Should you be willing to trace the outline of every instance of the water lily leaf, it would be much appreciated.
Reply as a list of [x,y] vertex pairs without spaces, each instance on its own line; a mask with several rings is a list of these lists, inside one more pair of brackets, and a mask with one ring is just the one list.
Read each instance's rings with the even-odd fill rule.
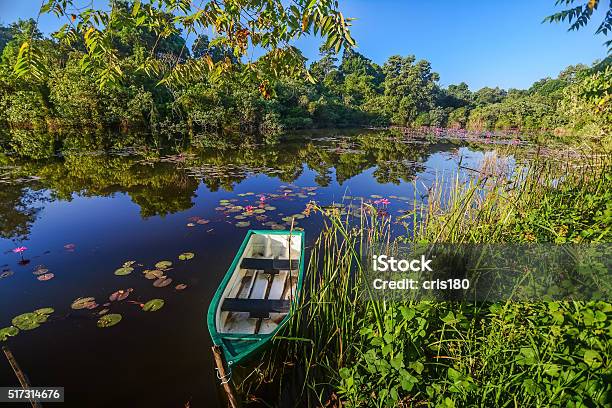
[[197,222],[197,224],[204,225],[209,223],[210,221],[211,220],[203,219],[199,219]]
[[247,218],[246,216],[242,215],[238,215],[234,217],[235,219],[239,220],[243,220]]
[[121,301],[126,299],[133,290],[134,289],[128,289],[124,290],[120,290],[116,291],[109,296],[109,300],[112,301]]
[[216,207],[215,210],[218,211],[224,211],[225,209],[225,207],[224,207],[218,206],[220,207]]
[[301,219],[305,218],[305,215],[300,213],[296,214],[295,214],[290,217],[292,217],[296,219]]
[[266,212],[266,210],[264,209],[258,208],[260,209],[257,209],[253,210],[253,213],[258,214],[262,214]]
[[382,197],[382,196],[374,194],[369,196],[372,198],[377,199],[383,198]]
[[272,211],[276,210],[276,207],[272,206],[266,206],[263,208],[267,211]]
[[39,276],[36,278],[40,281],[47,281],[51,279],[55,276],[53,273],[48,273]]
[[164,275],[162,271],[158,270],[147,270],[143,272],[145,277],[145,278],[150,280],[159,278]]
[[195,256],[195,254],[190,252],[186,252],[179,255],[179,260],[184,260],[182,261],[189,260],[190,260],[194,258]]
[[38,265],[33,272],[34,275],[42,275],[47,273],[50,271],[43,265]]
[[75,310],[79,310],[89,308],[93,304],[95,304],[95,298],[91,297],[85,297],[83,298],[78,298],[71,303],[71,308]]
[[287,223],[291,223],[291,222],[293,218],[293,216],[286,216],[288,217],[283,217],[282,220],[283,221]]
[[134,268],[130,267],[124,267],[117,269],[114,273],[115,275],[120,276],[124,276],[129,274],[133,272]]
[[241,228],[248,227],[250,226],[250,222],[246,221],[242,222],[240,222],[236,223],[236,226]]
[[284,225],[276,224],[270,227],[272,228],[270,229],[275,230],[284,230],[287,228]]
[[137,262],[134,261],[128,261],[124,262],[123,266],[124,268],[128,268],[132,266]]
[[52,308],[48,307],[46,308],[42,308],[34,311],[34,313],[38,314],[47,315],[53,313],[55,310]]
[[155,267],[158,269],[166,269],[172,266],[172,262],[170,261],[160,261],[155,264]]
[[5,271],[0,274],[0,279],[6,278],[11,276],[15,273],[13,271],[9,270]]
[[27,313],[16,316],[12,320],[12,324],[21,330],[31,330],[36,328],[40,326],[41,320],[40,315],[35,313]]
[[268,218],[266,215],[260,215],[255,217],[257,221],[263,222],[264,221]]
[[185,284],[179,284],[177,285],[176,285],[175,289],[181,291],[179,290],[183,290],[187,288],[187,285]]
[[14,326],[10,326],[0,329],[0,341],[6,341],[8,337],[12,337],[17,335],[19,333],[19,329]]
[[159,288],[167,286],[172,282],[172,278],[169,278],[164,277],[157,279],[152,285]]
[[164,306],[165,302],[163,299],[152,299],[147,302],[142,306],[143,310],[148,312],[152,312],[156,311],[160,309]]
[[97,326],[100,328],[105,328],[113,326],[117,324],[122,320],[122,316],[119,314],[107,314],[103,316],[97,321]]

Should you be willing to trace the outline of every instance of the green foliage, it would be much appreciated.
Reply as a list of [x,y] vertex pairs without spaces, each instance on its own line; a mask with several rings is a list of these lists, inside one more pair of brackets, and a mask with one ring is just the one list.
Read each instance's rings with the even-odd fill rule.
[[[285,45],[307,34],[319,35],[324,39],[327,47],[337,50],[354,45],[349,29],[351,20],[340,13],[337,2],[332,0],[297,0],[288,5],[281,1],[236,1],[223,5],[210,0],[198,6],[187,0],[135,1],[110,1],[107,8],[93,8],[91,3],[74,0],[44,0],[38,15],[53,14],[58,18],[70,20],[53,35],[62,45],[72,50],[85,52],[78,65],[81,70],[92,77],[101,88],[118,84],[124,81],[126,76],[121,59],[122,54],[132,53],[137,46],[145,51],[137,67],[160,83],[185,84],[208,72],[228,72],[233,64],[231,58],[215,61],[211,49],[231,50],[235,61],[247,56],[253,48],[262,49],[267,53],[256,62],[249,61],[245,72],[256,77],[261,84],[270,76],[304,74],[304,57],[295,48]],[[31,75],[39,79],[45,76],[44,65],[37,46],[29,35],[22,42],[13,71],[19,76]],[[195,46],[196,58],[189,58],[181,33],[200,35],[208,30],[216,32],[219,36],[207,45],[201,36]]]
[[[589,0],[585,2],[575,0],[556,0],[556,5],[570,6],[578,2],[582,4],[561,11],[545,18],[543,22],[557,23],[566,21],[569,25],[568,31],[577,30],[586,26],[590,21],[594,13],[598,8],[602,0]],[[606,14],[596,30],[596,34],[602,34],[606,37],[612,30],[612,2],[610,2]],[[612,52],[612,40],[606,41],[605,45],[609,48],[609,52]]]

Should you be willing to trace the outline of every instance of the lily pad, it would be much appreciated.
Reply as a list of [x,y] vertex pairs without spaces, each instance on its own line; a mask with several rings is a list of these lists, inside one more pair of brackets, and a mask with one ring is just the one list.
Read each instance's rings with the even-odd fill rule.
[[183,290],[187,288],[187,285],[185,284],[179,284],[177,285],[176,285],[175,289],[181,291],[179,290]]
[[40,281],[47,281],[51,279],[55,276],[53,273],[47,273],[42,275],[41,275],[36,278]]
[[97,326],[100,328],[105,328],[113,326],[117,324],[122,320],[122,316],[119,314],[107,314],[103,316],[97,321]]
[[272,228],[270,229],[275,230],[284,230],[287,228],[283,225],[276,224],[270,227]]
[[45,315],[41,315],[34,313],[26,313],[17,316],[12,319],[12,325],[22,330],[31,330],[39,327],[42,322],[46,321],[46,317],[41,319],[41,316],[47,316]]
[[110,310],[111,309],[105,308],[101,310],[98,313],[99,317],[100,316],[107,314]]
[[147,270],[143,272],[145,277],[145,278],[150,280],[159,278],[163,276],[164,275],[162,271],[158,270]]
[[79,310],[83,309],[90,308],[91,305],[96,303],[95,298],[91,297],[86,297],[82,298],[78,298],[71,303],[71,308],[75,310]]
[[128,289],[124,290],[120,290],[116,291],[109,296],[109,300],[112,301],[121,301],[126,299],[133,290],[131,289]]
[[203,219],[199,219],[197,222],[197,224],[204,225],[209,223],[210,221],[211,220]]
[[45,267],[42,265],[38,265],[34,271],[33,272],[34,275],[43,275],[49,272],[49,270]]
[[300,213],[296,214],[295,214],[290,217],[292,217],[296,219],[301,219],[305,218],[305,215]]
[[253,213],[258,214],[262,214],[266,212],[266,210],[264,209],[260,209],[262,208],[253,210]]
[[144,304],[142,308],[143,308],[143,310],[148,312],[152,312],[156,311],[160,309],[164,306],[165,302],[163,299],[152,299]]
[[124,267],[117,269],[114,273],[115,275],[120,276],[124,276],[129,274],[133,272],[134,268],[130,267],[131,266],[125,267],[124,265]]
[[158,269],[166,269],[172,266],[172,262],[170,261],[160,261],[155,264],[155,267]]
[[239,220],[243,220],[247,218],[246,216],[242,215],[238,215],[234,217],[235,219]]
[[179,260],[184,260],[182,261],[189,260],[190,260],[194,258],[195,256],[195,254],[190,252],[186,252],[179,255]]
[[286,216],[288,217],[283,217],[282,220],[283,221],[287,223],[291,223],[291,222],[294,217],[292,216]]
[[272,206],[266,206],[263,208],[267,211],[272,211],[276,210],[276,207]]
[[236,226],[240,228],[250,227],[248,226],[250,226],[250,222],[246,221],[242,222],[240,222],[236,223]]
[[0,341],[6,341],[8,337],[12,337],[17,335],[19,333],[19,329],[14,326],[10,326],[0,329]]
[[158,278],[152,285],[159,288],[168,286],[171,282],[172,284],[172,278]]
[[372,198],[377,199],[383,198],[382,197],[382,196],[374,194],[369,196]]
[[34,311],[34,313],[43,315],[47,315],[53,313],[55,310],[52,308],[48,307],[46,308],[42,308]]
[[11,276],[15,273],[13,271],[9,270],[5,271],[0,274],[0,279],[6,278]]

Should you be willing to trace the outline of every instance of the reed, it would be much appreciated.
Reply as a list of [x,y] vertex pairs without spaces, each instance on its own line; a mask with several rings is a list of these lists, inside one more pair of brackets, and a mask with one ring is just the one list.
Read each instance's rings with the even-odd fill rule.
[[[277,403],[268,401],[269,405],[322,406],[377,407],[400,406],[605,406],[612,396],[609,378],[612,373],[612,305],[608,302],[553,302],[482,304],[421,301],[393,301],[373,300],[366,295],[369,288],[363,273],[364,263],[372,253],[394,254],[401,242],[449,243],[512,242],[610,242],[610,230],[612,178],[608,158],[584,160],[579,168],[568,162],[534,161],[527,167],[518,167],[511,173],[495,171],[504,166],[489,162],[471,178],[438,179],[423,202],[415,197],[411,214],[399,220],[379,216],[376,208],[364,203],[359,217],[353,219],[339,210],[317,209],[325,218],[325,227],[312,249],[305,284],[308,294],[286,330],[250,377],[248,392],[269,381],[280,385]],[[406,222],[408,233],[401,237],[394,236],[392,222]],[[292,394],[289,401],[285,393],[289,388]]]

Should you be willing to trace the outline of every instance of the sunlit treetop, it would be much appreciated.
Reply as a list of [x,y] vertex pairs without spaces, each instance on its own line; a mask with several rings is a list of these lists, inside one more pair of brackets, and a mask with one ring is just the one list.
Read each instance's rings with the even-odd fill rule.
[[[98,9],[92,7],[92,2],[87,0],[44,0],[38,15],[52,14],[66,23],[52,36],[70,50],[82,51],[83,56],[80,62],[81,69],[95,77],[102,88],[120,82],[124,74],[122,67],[122,46],[137,40],[132,51],[137,57],[138,69],[162,83],[170,85],[185,83],[205,75],[219,76],[233,69],[238,61],[243,75],[256,78],[264,95],[268,92],[268,80],[282,75],[310,77],[305,67],[305,56],[291,43],[302,36],[315,34],[322,37],[325,47],[336,51],[355,45],[349,30],[352,19],[343,17],[337,0],[211,0],[138,0],[131,2],[116,0],[109,0],[107,7]],[[22,43],[14,70],[18,76],[31,75],[37,79],[47,75],[45,64],[33,38],[27,38]],[[211,33],[210,47],[229,50],[234,54],[217,61],[208,54],[198,58],[191,58],[186,42],[206,33]],[[263,57],[252,59],[254,49],[264,52]]]

